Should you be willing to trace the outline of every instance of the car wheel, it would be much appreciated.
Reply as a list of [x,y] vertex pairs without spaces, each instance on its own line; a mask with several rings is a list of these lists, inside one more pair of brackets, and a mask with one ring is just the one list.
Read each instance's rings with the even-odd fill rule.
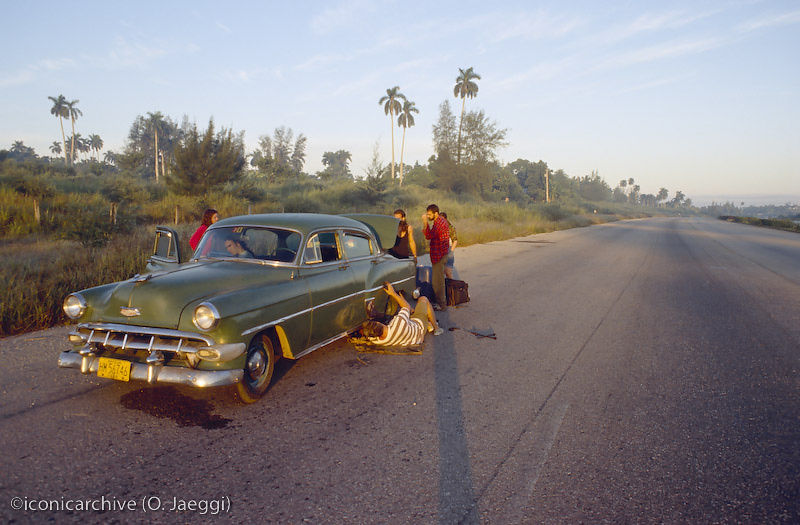
[[244,368],[244,374],[241,382],[237,383],[237,392],[243,403],[255,403],[266,392],[269,387],[277,359],[271,339],[267,334],[263,334],[253,340],[248,350]]

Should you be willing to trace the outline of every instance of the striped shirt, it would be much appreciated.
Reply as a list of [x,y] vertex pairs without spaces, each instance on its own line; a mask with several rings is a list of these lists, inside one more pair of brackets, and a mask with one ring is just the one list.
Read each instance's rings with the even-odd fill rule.
[[425,326],[421,319],[410,317],[410,309],[404,306],[391,320],[388,325],[388,329],[384,338],[367,338],[372,344],[386,346],[413,346],[422,344],[425,334]]

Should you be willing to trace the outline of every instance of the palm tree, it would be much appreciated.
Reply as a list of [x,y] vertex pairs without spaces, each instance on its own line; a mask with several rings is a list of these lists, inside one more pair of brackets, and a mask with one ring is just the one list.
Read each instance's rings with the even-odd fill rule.
[[[68,114],[71,120],[72,125],[72,129],[73,139],[75,136],[75,120],[80,116],[82,116],[82,112],[77,107],[78,100],[77,99],[66,103]],[[71,162],[74,162],[76,141],[74,139],[72,142],[71,155],[70,153]]]
[[63,118],[68,118],[69,114],[65,97],[60,94],[57,98],[50,96],[47,97],[53,102],[53,106],[50,111],[54,116],[58,117],[61,125],[62,140],[64,147],[64,153],[65,163],[67,163],[67,154],[66,141],[63,126]]
[[465,70],[459,68],[459,72],[454,89],[454,96],[462,99],[462,109],[459,127],[458,142],[457,163],[460,164],[461,144],[461,136],[465,106],[466,97],[474,98],[477,94],[479,88],[473,80],[477,80],[481,79],[480,75],[474,72],[472,67]]
[[398,101],[402,98],[405,102],[406,98],[403,94],[399,93],[399,86],[394,87],[386,90],[386,95],[379,100],[379,105],[384,105],[385,114],[389,115],[390,117],[392,144],[392,155],[391,176],[394,180],[395,172],[394,139],[393,128],[394,130],[394,115],[399,114],[402,109],[401,103]]
[[663,187],[661,187],[656,197],[656,201],[657,205],[662,201],[665,201],[668,197],[669,194],[667,189]]
[[87,154],[90,152],[90,140],[87,138],[81,137],[78,135],[77,143],[77,147],[80,153]]
[[100,136],[96,134],[91,134],[88,139],[89,139],[89,143],[92,151],[96,152],[96,157],[99,162],[99,152],[102,150],[104,143]]
[[[159,177],[159,158],[158,135],[159,129],[162,129],[162,135],[164,135],[163,131],[166,124],[163,115],[159,110],[154,113],[148,111],[148,125],[154,132],[154,142],[155,178],[155,182],[158,183]],[[162,157],[162,172],[163,170],[163,154]]]
[[55,155],[60,155],[62,152],[62,145],[56,141],[54,141],[49,148],[51,152]]
[[403,136],[401,144],[400,174],[399,179],[400,186],[403,181],[404,165],[403,159],[405,136],[407,127],[412,127],[415,123],[413,113],[419,113],[419,110],[415,107],[415,103],[411,101],[405,100],[403,104],[402,110],[398,118],[398,125],[403,127]]

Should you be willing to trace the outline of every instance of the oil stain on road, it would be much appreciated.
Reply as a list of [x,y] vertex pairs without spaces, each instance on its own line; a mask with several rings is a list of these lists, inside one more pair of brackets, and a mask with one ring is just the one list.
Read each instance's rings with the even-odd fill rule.
[[218,429],[226,427],[232,420],[213,414],[214,407],[209,401],[190,397],[179,392],[176,388],[169,386],[138,389],[123,395],[120,399],[121,405],[128,409],[141,411],[154,417],[173,420],[181,427],[197,426],[207,429]]

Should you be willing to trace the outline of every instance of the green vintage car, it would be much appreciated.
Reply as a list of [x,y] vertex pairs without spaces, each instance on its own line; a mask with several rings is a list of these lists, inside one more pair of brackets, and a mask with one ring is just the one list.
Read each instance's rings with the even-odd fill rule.
[[127,280],[72,293],[64,300],[63,311],[78,323],[68,338],[74,349],[60,353],[58,366],[121,381],[144,380],[150,383],[174,383],[203,387],[235,385],[241,400],[254,403],[269,387],[276,361],[281,357],[296,359],[352,333],[367,319],[366,307],[371,301],[379,312],[388,302],[381,283],[388,281],[408,295],[415,295],[415,266],[412,260],[396,258],[385,252],[393,244],[398,222],[394,217],[378,215],[266,214],[234,217],[220,220],[209,228],[189,261],[181,261],[180,242],[174,229],[157,227],[153,254],[145,272]]

